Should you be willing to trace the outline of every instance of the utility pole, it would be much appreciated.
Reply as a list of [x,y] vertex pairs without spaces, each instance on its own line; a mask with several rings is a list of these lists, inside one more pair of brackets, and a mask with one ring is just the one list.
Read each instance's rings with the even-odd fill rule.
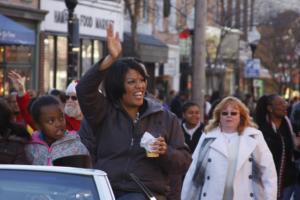
[[[192,57],[193,59],[193,65],[192,88],[192,97],[193,101],[194,101],[200,105],[202,113],[203,113],[204,98],[206,86],[205,84],[206,82],[205,77],[206,77],[205,73],[206,57],[206,43],[205,36],[206,32],[207,10],[207,1],[205,0],[199,0],[195,1],[195,16],[194,31],[193,42],[194,40]],[[201,115],[202,121],[204,115]]]

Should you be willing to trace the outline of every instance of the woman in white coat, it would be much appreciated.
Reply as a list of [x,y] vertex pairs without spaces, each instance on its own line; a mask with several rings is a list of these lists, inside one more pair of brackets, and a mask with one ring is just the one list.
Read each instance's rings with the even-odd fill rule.
[[201,137],[196,149],[193,154],[193,161],[185,177],[182,190],[182,200],[241,200],[253,199],[258,200],[276,200],[277,188],[277,176],[272,155],[264,139],[262,134],[256,127],[249,115],[249,111],[245,105],[238,99],[230,96],[223,99],[216,107],[213,114],[213,119],[209,121],[204,133]]

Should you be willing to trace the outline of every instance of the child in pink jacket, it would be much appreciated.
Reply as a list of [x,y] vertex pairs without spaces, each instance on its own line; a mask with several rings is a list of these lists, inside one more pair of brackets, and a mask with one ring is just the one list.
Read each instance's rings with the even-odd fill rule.
[[34,121],[38,129],[39,130],[33,133],[31,142],[27,145],[26,150],[27,155],[34,165],[53,165],[52,162],[54,160],[63,157],[75,155],[89,155],[87,148],[82,144],[80,138],[76,132],[70,132],[66,130],[66,124],[64,114],[58,102],[54,97],[50,96],[43,96],[34,101],[31,107],[31,113]]

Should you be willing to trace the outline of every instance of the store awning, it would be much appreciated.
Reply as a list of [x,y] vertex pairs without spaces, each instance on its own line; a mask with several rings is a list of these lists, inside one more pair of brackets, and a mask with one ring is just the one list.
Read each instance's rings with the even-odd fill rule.
[[[138,41],[140,46],[139,49],[140,59],[146,62],[156,63],[157,62],[163,63],[167,62],[168,58],[168,46],[164,43],[158,39],[151,35],[139,34],[138,35]],[[123,50],[124,56],[132,56],[133,54],[132,50],[133,50],[131,39],[131,33],[124,33],[124,37]]]
[[2,15],[0,15],[0,44],[17,45],[34,45],[35,43],[35,32],[9,18]]

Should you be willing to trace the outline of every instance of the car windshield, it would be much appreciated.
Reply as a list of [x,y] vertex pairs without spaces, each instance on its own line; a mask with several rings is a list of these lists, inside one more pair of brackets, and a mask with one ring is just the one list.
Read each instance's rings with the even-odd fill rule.
[[60,173],[54,172],[33,171],[25,170],[22,171],[18,170],[0,170],[0,200],[21,200],[74,200],[99,200],[99,196],[97,190],[94,180],[92,176],[87,176],[81,175]]

